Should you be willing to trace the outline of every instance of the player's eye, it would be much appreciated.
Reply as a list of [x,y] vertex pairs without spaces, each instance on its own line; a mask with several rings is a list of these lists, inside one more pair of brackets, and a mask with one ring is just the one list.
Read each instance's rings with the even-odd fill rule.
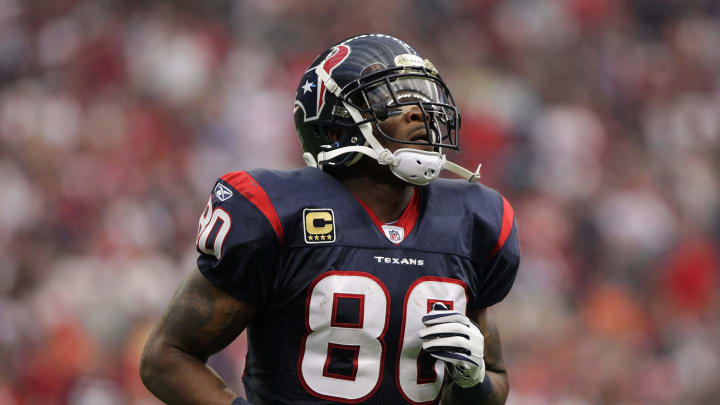
[[403,114],[401,108],[385,107],[374,108],[373,110],[377,119],[383,121],[395,116]]

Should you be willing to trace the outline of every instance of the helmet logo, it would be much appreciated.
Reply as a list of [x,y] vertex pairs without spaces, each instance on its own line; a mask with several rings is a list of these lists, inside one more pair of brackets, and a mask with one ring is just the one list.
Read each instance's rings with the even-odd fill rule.
[[313,87],[316,87],[315,83],[310,83],[309,79],[308,81],[307,79],[305,83],[303,86],[301,86],[303,90],[303,94],[308,93],[306,92],[311,92]]
[[[346,60],[350,53],[350,48],[346,45],[339,45],[334,47],[323,62],[321,62],[322,68],[324,70],[330,75],[332,75],[332,71],[339,65]],[[325,103],[325,95],[326,91],[325,84],[318,77],[318,82],[319,90],[317,94],[317,114],[320,114]]]

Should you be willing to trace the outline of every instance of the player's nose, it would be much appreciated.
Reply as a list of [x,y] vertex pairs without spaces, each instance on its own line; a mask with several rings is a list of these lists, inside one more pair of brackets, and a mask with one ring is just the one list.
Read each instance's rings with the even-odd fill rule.
[[405,112],[404,117],[407,123],[415,122],[423,122],[428,121],[429,123],[430,118],[428,113],[424,112],[417,106],[412,106],[409,110]]

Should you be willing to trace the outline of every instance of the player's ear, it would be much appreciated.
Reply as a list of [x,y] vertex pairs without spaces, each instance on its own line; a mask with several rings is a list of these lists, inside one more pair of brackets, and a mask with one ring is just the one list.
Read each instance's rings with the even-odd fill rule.
[[328,137],[330,137],[330,139],[338,140],[342,138],[343,132],[343,128],[337,127],[327,127],[326,129]]
[[350,127],[348,128],[336,126],[334,127],[326,127],[326,133],[329,138],[334,141],[339,141],[345,137],[357,137],[357,139],[363,139],[362,133],[360,131],[357,127]]

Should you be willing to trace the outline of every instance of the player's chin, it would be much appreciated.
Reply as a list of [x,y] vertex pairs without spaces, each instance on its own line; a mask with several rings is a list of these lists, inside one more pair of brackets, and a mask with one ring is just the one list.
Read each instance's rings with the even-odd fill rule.
[[403,143],[398,142],[388,146],[388,149],[393,153],[400,149],[411,149],[425,151],[433,151],[434,149],[433,147],[425,142],[419,142],[411,144]]
[[425,143],[421,143],[423,144],[417,144],[405,145],[406,148],[432,152],[434,149],[432,145]]

